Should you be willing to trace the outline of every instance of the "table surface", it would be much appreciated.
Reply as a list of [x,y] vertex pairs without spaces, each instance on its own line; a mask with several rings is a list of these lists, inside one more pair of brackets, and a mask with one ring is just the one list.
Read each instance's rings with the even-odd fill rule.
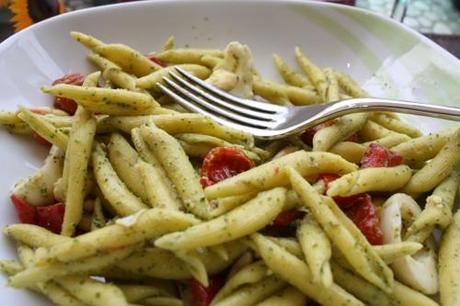
[[[403,23],[424,34],[445,48],[460,59],[460,11],[455,8],[452,0],[412,0]],[[29,2],[26,0],[0,0],[0,41],[2,41],[14,32],[10,21],[13,16],[12,12],[7,9],[8,2]],[[374,11],[389,17],[394,0],[356,0],[356,6]],[[76,10],[88,7],[121,2],[128,2],[125,0],[65,0],[65,11],[69,11]],[[37,3],[58,3],[59,0],[33,0]]]

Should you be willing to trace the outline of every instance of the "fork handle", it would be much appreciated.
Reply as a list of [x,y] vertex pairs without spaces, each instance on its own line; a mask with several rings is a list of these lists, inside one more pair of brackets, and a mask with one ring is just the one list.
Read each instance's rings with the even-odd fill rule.
[[407,101],[399,100],[394,100],[374,98],[357,98],[355,99],[345,100],[333,103],[335,104],[331,106],[331,112],[336,113],[345,114],[357,112],[358,110],[362,112],[379,111],[387,111],[432,117],[457,121],[460,121],[460,108],[447,106],[427,104]]

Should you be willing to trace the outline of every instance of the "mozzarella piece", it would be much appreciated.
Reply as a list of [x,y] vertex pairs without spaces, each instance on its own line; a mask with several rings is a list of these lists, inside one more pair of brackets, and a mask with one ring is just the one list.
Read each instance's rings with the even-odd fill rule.
[[33,206],[39,206],[52,204],[54,201],[54,193],[53,195],[54,184],[62,175],[64,156],[64,152],[56,146],[52,146],[50,152],[43,165],[38,171],[29,177],[17,183],[12,189],[11,193],[25,200],[29,204]]
[[226,47],[223,61],[216,66],[212,74],[206,81],[232,94],[246,98],[253,98],[253,93],[252,89],[253,81],[253,63],[251,51],[247,46],[237,42],[232,42]]
[[[390,265],[397,279],[409,286],[426,294],[434,294],[438,291],[439,287],[435,253],[433,249],[433,243],[430,239],[425,242],[425,247],[416,253],[410,256],[405,256],[396,260]],[[417,215],[421,214],[421,210],[417,203],[409,196],[401,192],[390,197],[383,206],[380,217],[380,224],[383,234],[384,244],[398,243],[402,241],[403,233],[410,225]]]

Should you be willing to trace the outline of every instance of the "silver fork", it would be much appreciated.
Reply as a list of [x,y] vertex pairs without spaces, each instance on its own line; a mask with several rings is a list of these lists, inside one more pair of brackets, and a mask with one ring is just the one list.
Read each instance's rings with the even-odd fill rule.
[[339,116],[358,112],[381,111],[391,111],[460,121],[460,108],[419,103],[407,101],[375,98],[360,98],[344,100],[323,104],[317,104],[305,106],[293,106],[286,107],[237,97],[227,93],[199,79],[181,68],[175,68],[175,72],[170,72],[168,77],[163,78],[165,84],[157,83],[163,92],[171,97],[188,110],[205,115],[223,125],[243,131],[262,139],[277,139],[294,134],[299,133],[308,128]]

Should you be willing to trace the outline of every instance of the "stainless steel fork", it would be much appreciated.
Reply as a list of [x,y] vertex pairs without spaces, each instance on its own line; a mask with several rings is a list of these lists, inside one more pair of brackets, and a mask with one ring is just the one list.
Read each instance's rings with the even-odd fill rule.
[[361,98],[344,100],[330,103],[301,106],[286,107],[237,97],[227,93],[199,79],[181,68],[176,68],[175,71],[170,72],[168,77],[163,78],[165,84],[157,83],[162,91],[171,97],[188,110],[205,115],[223,125],[244,131],[262,139],[277,139],[301,132],[306,129],[336,117],[352,113],[375,111],[390,111],[460,121],[460,108],[419,103],[407,101],[375,98]]

